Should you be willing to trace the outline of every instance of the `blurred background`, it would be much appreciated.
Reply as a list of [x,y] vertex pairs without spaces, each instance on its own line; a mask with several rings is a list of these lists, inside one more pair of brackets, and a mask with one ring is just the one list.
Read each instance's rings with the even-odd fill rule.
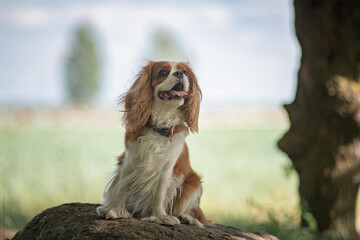
[[117,98],[129,88],[140,68],[149,60],[170,60],[190,62],[199,80],[203,93],[200,117],[200,133],[189,137],[188,141],[193,168],[203,176],[204,192],[201,205],[206,215],[213,221],[251,230],[264,231],[275,234],[279,237],[300,234],[312,234],[299,229],[300,213],[297,189],[298,180],[286,155],[278,150],[276,143],[289,127],[287,116],[281,105],[293,101],[296,85],[296,76],[300,58],[300,50],[295,36],[293,24],[294,19],[292,2],[287,0],[271,1],[262,0],[222,1],[81,1],[30,1],[0,1],[0,197],[2,202],[0,224],[9,229],[20,229],[35,215],[46,208],[69,202],[81,202],[100,203],[108,175],[115,166],[115,157],[123,152],[124,131],[117,103]]

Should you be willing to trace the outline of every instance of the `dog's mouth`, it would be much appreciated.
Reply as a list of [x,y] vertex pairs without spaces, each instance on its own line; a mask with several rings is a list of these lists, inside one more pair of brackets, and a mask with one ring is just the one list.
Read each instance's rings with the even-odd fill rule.
[[158,94],[159,98],[164,101],[170,101],[174,99],[177,100],[183,98],[183,97],[188,95],[188,93],[184,91],[184,87],[183,83],[180,82],[176,84],[175,83],[174,87],[167,91],[160,91]]

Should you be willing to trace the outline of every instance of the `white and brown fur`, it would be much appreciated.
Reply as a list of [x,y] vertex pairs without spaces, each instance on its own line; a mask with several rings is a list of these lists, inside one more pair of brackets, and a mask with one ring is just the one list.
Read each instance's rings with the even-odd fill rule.
[[[124,119],[126,128],[125,141],[125,151],[118,159],[117,167],[105,189],[103,203],[97,210],[98,214],[108,219],[127,218],[136,215],[145,220],[167,225],[180,224],[180,221],[201,227],[210,225],[213,223],[205,217],[199,205],[202,192],[201,179],[193,170],[190,165],[188,148],[185,140],[189,132],[198,132],[198,120],[201,92],[196,77],[188,64],[180,62],[149,62],[141,71],[133,85],[122,98],[121,103],[125,106]],[[187,95],[168,100],[164,100],[159,96],[159,92],[171,90],[179,79],[179,73],[183,84],[183,90]],[[167,128],[178,126],[177,132],[169,137],[164,136],[155,131],[150,126],[158,128]]]

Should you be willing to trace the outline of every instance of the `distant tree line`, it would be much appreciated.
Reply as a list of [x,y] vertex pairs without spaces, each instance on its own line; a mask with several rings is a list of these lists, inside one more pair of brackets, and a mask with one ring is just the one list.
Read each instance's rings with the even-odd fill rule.
[[70,48],[70,52],[65,65],[65,85],[67,97],[67,103],[74,105],[93,104],[101,86],[101,61],[99,47],[92,27],[88,24],[81,24],[76,29],[74,38]]

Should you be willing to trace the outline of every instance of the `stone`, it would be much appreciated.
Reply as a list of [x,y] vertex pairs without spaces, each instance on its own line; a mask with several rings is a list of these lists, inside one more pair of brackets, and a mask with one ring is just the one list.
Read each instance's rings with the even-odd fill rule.
[[96,208],[99,204],[75,203],[69,203],[48,209],[37,215],[21,230],[15,235],[14,240],[23,239],[35,239],[39,240],[46,239],[123,239],[162,239],[160,240],[175,239],[183,240],[190,239],[226,239],[249,240],[276,240],[277,238],[268,234],[262,233],[251,232],[231,227],[227,227],[219,224],[209,227],[201,228],[185,224],[170,226],[165,226],[154,223],[142,221],[136,218],[110,220],[106,220],[98,216],[96,212]]

